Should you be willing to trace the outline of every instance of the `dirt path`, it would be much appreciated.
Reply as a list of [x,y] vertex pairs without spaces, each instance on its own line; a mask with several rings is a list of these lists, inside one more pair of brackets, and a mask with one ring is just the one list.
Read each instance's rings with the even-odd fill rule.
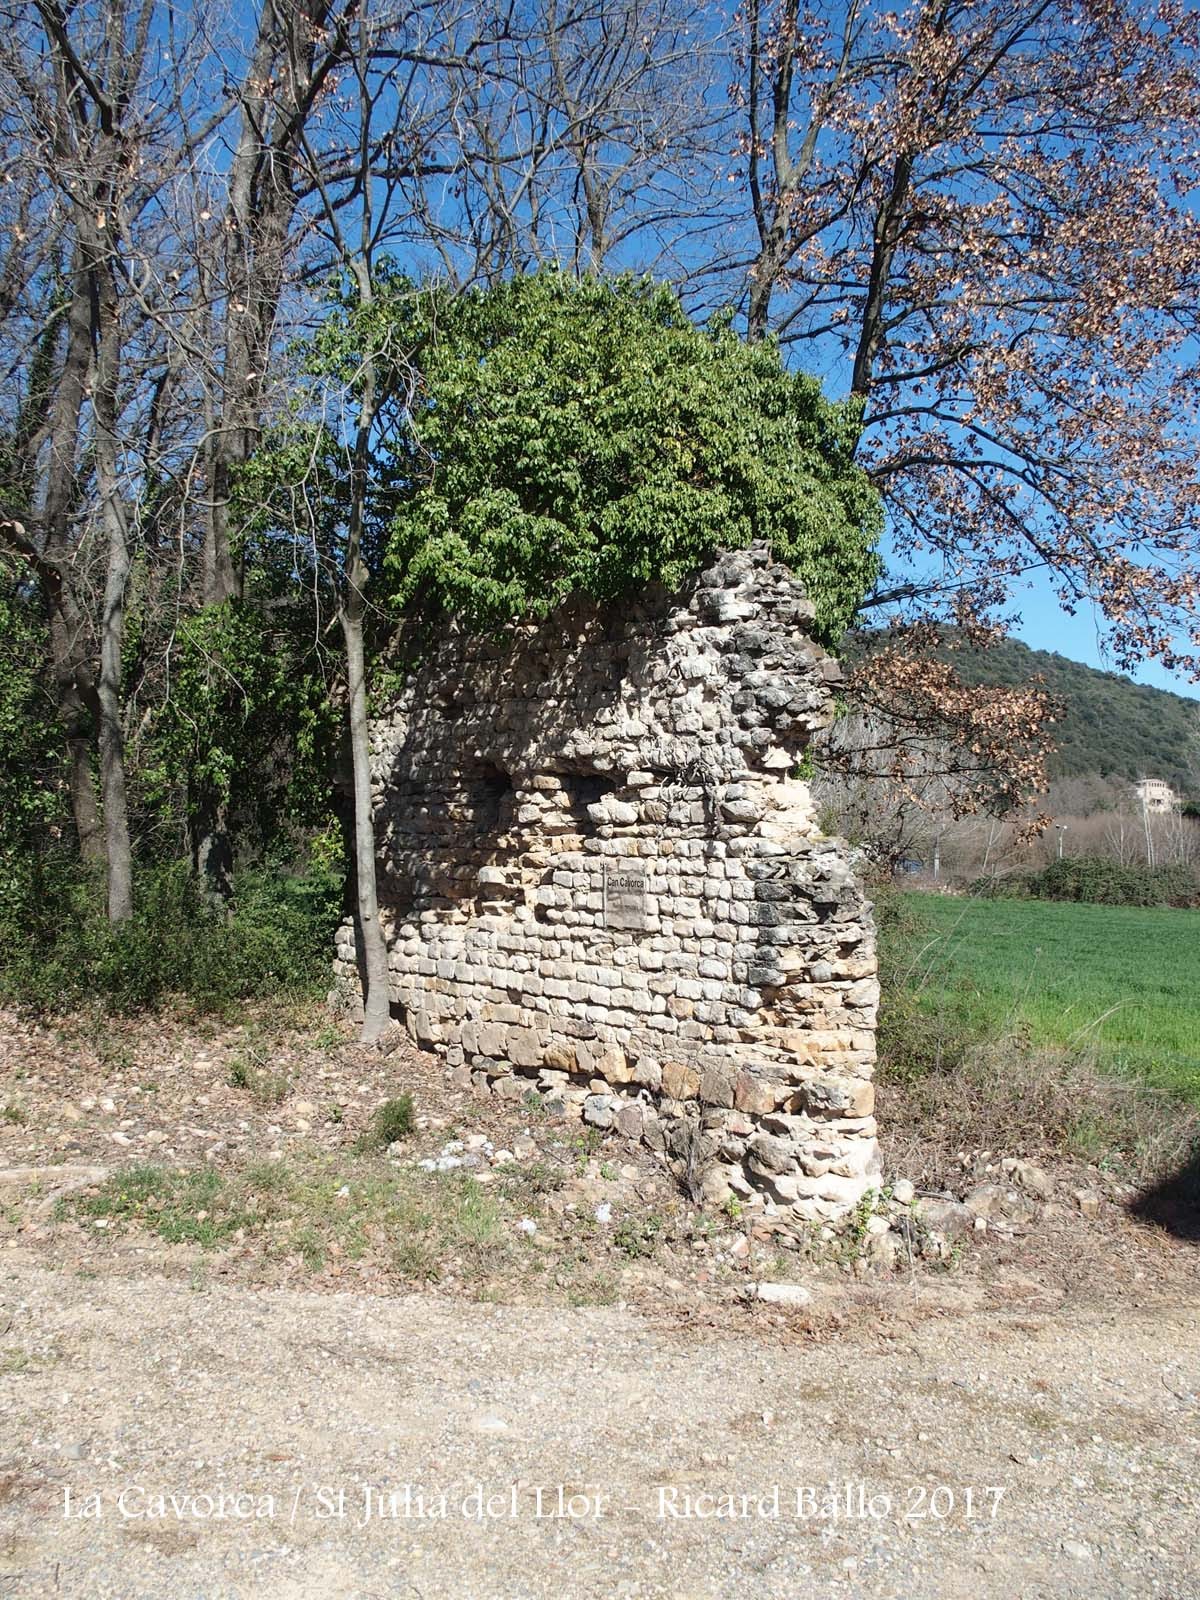
[[[868,1332],[819,1343],[752,1331],[729,1335],[665,1329],[629,1309],[494,1307],[422,1294],[399,1298],[185,1285],[158,1277],[82,1276],[11,1248],[1,1258],[0,1594],[127,1597],[464,1597],[798,1597],[1162,1596],[1186,1600],[1200,1593],[1200,1319],[1196,1302],[1171,1309],[1007,1314],[947,1309],[888,1341]],[[751,1496],[748,1516],[685,1519],[671,1511],[721,1509],[718,1495]],[[224,1493],[258,1516],[213,1518],[203,1497]],[[830,1515],[796,1516],[796,1490],[809,1486]],[[584,1515],[557,1516],[559,1485]],[[362,1516],[394,1493],[393,1515]],[[479,1517],[480,1485],[495,1515]]]

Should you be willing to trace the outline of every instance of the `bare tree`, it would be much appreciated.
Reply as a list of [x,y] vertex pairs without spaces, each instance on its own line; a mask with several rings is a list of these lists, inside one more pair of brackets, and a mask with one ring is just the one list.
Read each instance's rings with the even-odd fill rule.
[[[447,25],[454,38],[440,58],[446,74],[409,98],[416,114],[405,123],[394,170],[410,177],[404,189],[413,224],[407,237],[414,258],[456,284],[493,280],[550,261],[571,272],[639,270],[683,280],[709,265],[702,238],[713,225],[719,173],[725,169],[725,106],[720,80],[724,20],[708,0],[522,0],[499,14],[468,7]],[[447,107],[442,123],[429,118],[429,91]]]
[[[365,1043],[379,1039],[390,1023],[390,991],[387,943],[379,912],[376,847],[371,780],[366,655],[364,629],[370,574],[365,548],[373,439],[381,398],[380,357],[371,315],[375,300],[375,268],[379,242],[373,194],[373,134],[376,111],[384,94],[372,76],[372,43],[364,0],[355,25],[351,58],[356,90],[351,109],[357,113],[355,182],[361,189],[354,234],[344,227],[329,185],[321,179],[319,161],[310,165],[322,199],[322,221],[348,285],[351,323],[364,335],[358,346],[349,388],[356,411],[348,430],[338,427],[330,433],[344,441],[347,489],[346,529],[337,581],[339,620],[344,641],[353,796],[354,877],[356,900],[356,929],[363,980],[364,1015],[360,1037]],[[386,219],[389,185],[385,180],[383,212]]]
[[773,332],[863,406],[860,459],[888,501],[899,578],[879,585],[870,608],[950,595],[982,612],[1003,603],[1027,571],[1043,571],[1069,611],[1086,595],[1101,611],[1120,664],[1155,655],[1171,666],[1200,660],[1194,431],[1185,423],[1194,397],[1200,245],[1187,199],[1200,177],[1193,130],[1200,105],[1200,18],[1194,9],[1109,0],[1082,8],[1057,0],[914,0],[890,10],[863,2],[802,7],[794,0],[748,0],[735,95],[743,126],[742,188],[750,227],[749,271],[735,239],[724,284],[740,289],[752,338]]
[[[307,128],[301,131],[296,169],[318,198],[312,225],[338,275],[342,300],[337,353],[307,379],[309,404],[300,420],[301,435],[314,443],[307,475],[291,488],[291,502],[310,534],[309,551],[318,587],[331,590],[343,639],[353,804],[353,865],[357,938],[363,981],[363,1042],[378,1040],[390,1024],[388,949],[379,911],[368,714],[366,627],[372,571],[368,547],[378,535],[381,516],[376,501],[387,502],[373,478],[380,431],[406,415],[411,396],[394,392],[406,368],[402,352],[392,352],[388,319],[375,317],[380,256],[412,227],[410,196],[414,148],[429,149],[443,125],[445,98],[430,94],[425,73],[474,50],[456,33],[461,18],[433,7],[408,13],[403,29],[373,15],[363,0],[344,30],[345,85],[329,135],[339,159],[332,163]],[[396,159],[394,130],[403,127],[406,156]],[[328,493],[329,455],[335,457],[336,492]],[[414,70],[398,81],[394,69],[399,62]]]
[[898,742],[896,729],[885,719],[852,713],[838,720],[822,738],[813,790],[826,827],[846,837],[878,865],[891,869],[908,857],[929,866],[934,838],[956,812],[964,797],[951,776],[954,764],[950,749],[932,738],[908,743],[903,771],[894,760]]
[[236,131],[221,227],[209,236],[214,255],[203,263],[208,292],[221,317],[219,382],[208,440],[208,516],[203,555],[203,594],[206,603],[218,603],[241,593],[242,575],[231,537],[229,514],[232,481],[238,466],[246,461],[258,440],[281,299],[296,241],[292,231],[305,189],[299,165],[309,123],[320,97],[345,57],[356,6],[349,0],[261,0],[255,40],[236,92]]
[[[44,489],[39,508],[34,491],[22,531],[9,537],[39,574],[47,597],[55,669],[73,757],[72,794],[82,850],[91,853],[97,831],[95,804],[79,721],[82,707],[93,713],[97,724],[109,919],[120,923],[133,912],[132,863],[126,787],[122,687],[126,591],[131,565],[131,510],[125,466],[128,386],[123,368],[123,316],[126,311],[124,239],[127,220],[146,203],[149,182],[140,157],[148,134],[137,101],[150,42],[151,3],[137,8],[115,0],[101,12],[68,17],[55,0],[39,0],[38,15],[45,37],[40,55],[27,29],[19,31],[6,62],[12,81],[22,88],[28,122],[26,156],[41,148],[54,184],[45,202],[48,230],[61,236],[73,259],[65,315],[66,348],[46,415]],[[86,509],[79,504],[81,470],[94,485],[104,552],[99,586],[90,609]]]

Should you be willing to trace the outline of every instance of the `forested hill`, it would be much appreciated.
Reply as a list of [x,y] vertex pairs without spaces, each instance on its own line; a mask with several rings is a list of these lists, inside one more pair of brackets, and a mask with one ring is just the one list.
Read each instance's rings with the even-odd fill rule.
[[967,682],[1020,685],[1041,674],[1048,690],[1065,704],[1065,715],[1053,730],[1058,749],[1049,766],[1052,777],[1091,774],[1132,779],[1142,776],[1162,777],[1181,793],[1193,795],[1200,786],[1200,701],[1135,683],[1123,675],[1102,671],[1050,652],[1034,650],[1017,640],[1008,640],[986,651],[955,651],[953,659]]

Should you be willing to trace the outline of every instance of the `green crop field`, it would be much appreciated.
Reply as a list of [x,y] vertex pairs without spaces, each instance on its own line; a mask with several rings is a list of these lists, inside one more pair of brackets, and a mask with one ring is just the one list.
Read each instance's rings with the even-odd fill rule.
[[921,986],[921,1010],[948,1008],[989,1032],[1026,1032],[1033,1043],[1095,1051],[1100,1064],[1164,1088],[1184,1091],[1200,1105],[1200,912],[1165,909],[1116,908],[1085,904],[1011,900],[977,900],[908,893],[903,900],[926,930],[914,939],[910,954],[912,982]]

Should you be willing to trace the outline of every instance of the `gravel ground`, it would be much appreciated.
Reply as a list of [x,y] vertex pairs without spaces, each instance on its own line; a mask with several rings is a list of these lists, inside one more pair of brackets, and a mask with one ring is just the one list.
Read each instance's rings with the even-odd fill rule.
[[[645,1152],[609,1140],[597,1149],[519,1106],[451,1094],[430,1056],[364,1051],[322,1020],[202,1027],[165,1019],[49,1029],[0,1013],[0,1595],[85,1597],[536,1600],[893,1597],[897,1600],[1005,1597],[1200,1597],[1200,1284],[1195,1243],[1128,1214],[1119,1186],[1094,1169],[1054,1172],[1051,1196],[969,1234],[948,1263],[780,1256],[772,1238],[690,1209]],[[255,1159],[299,1177],[334,1169],[354,1186],[408,1174],[418,1188],[453,1134],[497,1152],[476,1170],[497,1215],[487,1240],[435,1239],[437,1291],[409,1292],[387,1227],[358,1254],[299,1249],[296,1227],[324,1219],[315,1211],[201,1249],[194,1230],[175,1236],[152,1208],[126,1218],[95,1216],[79,1203],[141,1162],[236,1183]],[[354,1153],[376,1106],[403,1086],[423,1113],[399,1160]],[[759,1274],[802,1281],[813,1298],[798,1310],[752,1298]],[[966,1164],[961,1187],[999,1175],[999,1151]],[[1079,1185],[1100,1197],[1088,1217],[1069,1198]],[[209,1216],[202,1193],[184,1222]]]
[[[728,1333],[664,1328],[632,1309],[494,1306],[419,1294],[399,1298],[216,1286],[197,1290],[154,1274],[95,1276],[51,1268],[32,1251],[10,1247],[0,1258],[0,1419],[0,1595],[107,1597],[442,1597],[797,1597],[1161,1596],[1186,1600],[1200,1593],[1195,1533],[1200,1502],[1200,1324],[1196,1304],[1042,1314],[977,1308],[946,1285],[942,1310],[902,1325],[886,1302],[923,1291],[895,1286],[827,1292],[874,1297],[879,1319],[823,1341],[775,1328]],[[209,1514],[224,1492],[226,1519]]]

